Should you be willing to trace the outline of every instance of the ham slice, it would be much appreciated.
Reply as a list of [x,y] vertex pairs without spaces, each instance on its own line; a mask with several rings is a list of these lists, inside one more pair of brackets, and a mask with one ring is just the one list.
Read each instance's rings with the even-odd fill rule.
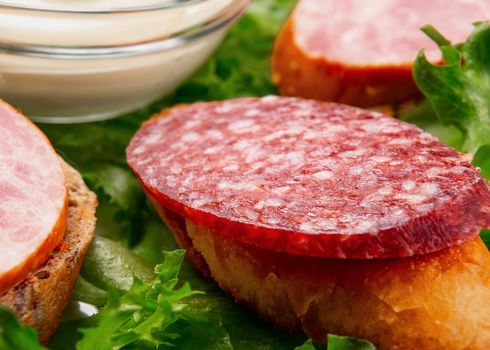
[[25,278],[29,272],[44,264],[63,237],[66,228],[67,208],[67,196],[63,171],[57,154],[44,134],[30,121],[5,103],[0,101],[0,248],[0,293],[4,292]]
[[432,24],[451,41],[455,43],[464,41],[472,30],[472,23],[490,19],[490,0],[454,0],[450,1],[438,0],[429,1],[415,0],[382,0],[371,2],[359,0],[301,0],[283,27],[277,38],[272,59],[273,78],[281,94],[333,101],[362,106],[372,106],[415,98],[420,95],[411,76],[412,64],[419,50],[425,48],[428,57],[435,63],[440,59],[439,51],[436,46],[419,28],[426,24]]

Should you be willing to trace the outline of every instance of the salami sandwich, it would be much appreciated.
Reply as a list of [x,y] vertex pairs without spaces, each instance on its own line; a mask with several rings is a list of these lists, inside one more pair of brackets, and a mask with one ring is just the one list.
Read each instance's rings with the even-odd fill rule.
[[414,126],[378,113],[338,104],[284,97],[237,98],[222,102],[198,103],[167,110],[143,124],[127,148],[127,159],[155,208],[182,247],[187,249],[187,257],[202,274],[211,277],[238,302],[247,305],[275,324],[287,330],[302,329],[316,341],[324,342],[327,333],[352,336],[370,340],[380,349],[487,349],[490,344],[490,253],[478,235],[480,229],[490,226],[490,190],[487,182],[471,164],[468,155],[461,154]]
[[419,97],[419,92],[412,78],[412,65],[419,50],[425,47],[428,58],[435,63],[441,59],[436,45],[419,28],[431,23],[443,33],[454,43],[464,42],[472,30],[474,22],[488,20],[490,16],[490,2],[486,0],[453,0],[449,1],[439,0],[425,1],[403,0],[369,1],[357,0],[300,0],[278,35],[275,42],[272,58],[272,77],[282,95],[295,96],[340,102],[360,106],[373,106],[402,102]]
[[58,325],[62,311],[67,305],[85,254],[93,237],[95,226],[95,210],[97,203],[95,195],[86,187],[80,175],[57,155],[45,135],[30,121],[5,103],[0,102],[0,291],[0,303],[14,311],[25,325],[36,328],[39,332],[41,342],[46,343]]

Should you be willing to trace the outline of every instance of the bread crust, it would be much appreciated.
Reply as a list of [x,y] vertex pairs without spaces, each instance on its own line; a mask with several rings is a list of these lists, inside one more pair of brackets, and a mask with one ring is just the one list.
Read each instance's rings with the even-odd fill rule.
[[61,242],[66,231],[68,211],[68,196],[65,196],[65,203],[62,209],[54,227],[53,228],[51,233],[43,243],[21,264],[4,274],[0,282],[0,294],[4,293],[24,279],[29,272],[37,269],[44,264],[51,254],[50,251],[54,249]]
[[413,99],[418,99],[421,95],[412,77],[412,65],[408,63],[403,65],[367,66],[354,66],[318,57],[312,57],[297,44],[294,33],[294,10],[292,14],[286,21],[276,38],[271,59],[271,65],[272,79],[281,95],[309,98],[327,101],[333,101],[363,107],[370,107],[401,102]]
[[68,213],[67,228],[61,244],[54,250],[46,263],[38,269],[30,273],[27,278],[0,296],[0,304],[5,305],[17,314],[24,325],[35,328],[38,332],[41,343],[46,344],[58,326],[61,315],[69,301],[71,291],[74,287],[85,255],[94,236],[96,219],[95,212],[97,205],[96,195],[88,189],[79,173],[62,160],[63,171],[65,175],[69,200],[68,205]]
[[[490,345],[490,253],[479,237],[471,240],[461,245],[430,254],[406,258],[364,261],[305,257],[265,250],[232,240],[185,220],[185,234],[182,228],[178,235],[186,234],[194,252],[190,257],[191,262],[205,274],[210,273],[217,283],[238,302],[248,306],[281,328],[293,331],[301,328],[316,341],[325,342],[326,333],[351,336],[371,340],[379,350],[390,349],[424,349],[471,350],[488,349]],[[176,226],[173,221],[177,214],[164,215],[170,211],[161,207],[153,199],[152,203],[170,228]],[[200,258],[196,260],[196,251]]]

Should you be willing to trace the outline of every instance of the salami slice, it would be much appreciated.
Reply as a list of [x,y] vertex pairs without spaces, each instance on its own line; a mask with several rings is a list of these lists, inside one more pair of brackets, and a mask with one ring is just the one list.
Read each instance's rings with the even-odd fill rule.
[[47,139],[37,127],[26,118],[4,103],[0,103],[0,249],[0,293],[8,289],[26,277],[28,273],[44,263],[63,237],[66,225],[66,212],[67,198],[63,172],[57,155]]
[[258,247],[302,255],[341,258],[380,258],[408,256],[427,253],[458,244],[478,234],[479,230],[490,225],[490,191],[485,181],[465,156],[443,144],[437,139],[414,126],[378,113],[338,104],[292,98],[270,96],[262,98],[241,98],[222,102],[200,103],[171,109],[143,125],[133,138],[127,150],[128,162],[149,195],[161,205],[214,232]]
[[276,40],[272,61],[273,76],[281,94],[341,102],[361,106],[371,106],[414,98],[419,94],[411,76],[412,64],[419,50],[426,47],[428,57],[436,63],[440,58],[439,51],[431,40],[419,30],[424,24],[432,24],[455,43],[464,41],[472,30],[472,22],[490,19],[490,0],[454,0],[450,1],[438,0],[429,1],[395,0],[377,1],[373,2],[358,0],[301,0],[282,29]]

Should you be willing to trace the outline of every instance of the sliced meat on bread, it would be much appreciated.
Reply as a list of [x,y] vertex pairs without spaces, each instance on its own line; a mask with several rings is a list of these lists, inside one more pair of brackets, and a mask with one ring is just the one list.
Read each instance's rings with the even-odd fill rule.
[[246,98],[181,106],[167,110],[144,124],[133,138],[127,149],[128,161],[156,210],[172,231],[178,243],[188,251],[188,259],[206,276],[210,276],[238,302],[247,305],[278,326],[290,330],[302,329],[315,340],[324,342],[328,332],[371,340],[380,349],[487,349],[490,342],[490,253],[478,236],[480,229],[490,227],[490,189],[488,183],[463,155],[414,126],[375,112],[333,103],[293,98],[269,96],[262,98]]
[[44,263],[52,251],[60,242],[66,229],[67,207],[68,200],[63,171],[58,156],[47,138],[31,121],[8,105],[0,100],[0,261],[0,294],[4,292],[25,278],[29,272],[35,270]]
[[97,205],[96,195],[88,189],[79,173],[61,160],[63,170],[66,180],[66,185],[68,196],[67,226],[61,243],[53,250],[44,264],[35,270],[30,272],[26,278],[15,286],[0,296],[0,304],[5,305],[16,313],[24,325],[35,328],[39,332],[40,340],[45,345],[56,329],[62,313],[69,301],[71,292],[74,287],[85,255],[94,236],[96,219],[95,212]]
[[419,50],[426,48],[428,57],[434,62],[440,60],[436,46],[419,28],[426,24],[432,24],[452,41],[456,43],[464,41],[472,29],[472,23],[490,19],[490,3],[485,0],[466,1],[462,0],[446,1],[442,0],[430,1],[394,0],[371,2],[359,0],[300,0],[278,35],[275,42],[272,57],[272,77],[281,95],[296,96],[338,102],[364,107],[390,104],[418,98],[420,94],[412,78],[412,64]]

